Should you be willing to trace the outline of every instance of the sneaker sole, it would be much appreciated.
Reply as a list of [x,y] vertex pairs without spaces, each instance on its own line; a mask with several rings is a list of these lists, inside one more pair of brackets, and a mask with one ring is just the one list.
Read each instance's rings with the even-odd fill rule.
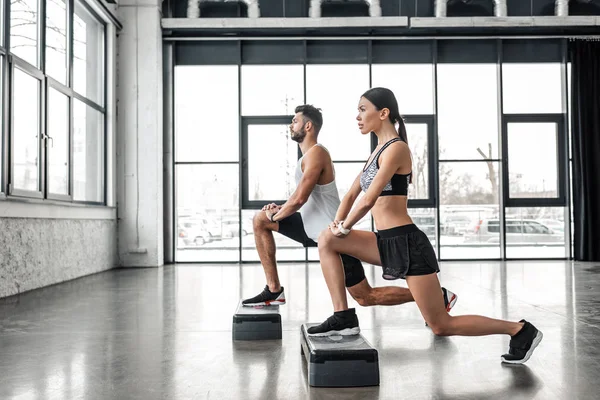
[[241,304],[246,307],[264,306],[268,306],[283,305],[287,303],[285,301],[277,300],[272,300],[274,301],[270,301],[255,303],[253,303]]
[[512,364],[522,364],[528,361],[536,347],[538,346],[541,341],[543,337],[543,333],[542,332],[538,330],[538,332],[535,337],[531,347],[523,359],[519,360],[506,360],[503,356],[502,358],[502,362]]
[[449,301],[447,306],[446,307],[446,311],[449,312],[450,312],[452,308],[453,308],[457,301],[457,295],[455,294],[453,294]]
[[331,331],[320,333],[316,333],[312,334],[308,333],[309,336],[317,337],[336,336],[348,336],[357,335],[361,332],[359,327],[354,327],[356,328],[347,328],[340,331]]

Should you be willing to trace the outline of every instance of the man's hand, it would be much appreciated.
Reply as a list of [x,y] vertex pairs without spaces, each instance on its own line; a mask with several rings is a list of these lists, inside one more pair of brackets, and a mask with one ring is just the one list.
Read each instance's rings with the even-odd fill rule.
[[276,203],[272,203],[264,206],[261,210],[261,211],[272,210],[273,208],[277,208],[277,211],[282,207],[275,204]]
[[[265,214],[270,221],[272,220],[272,216],[276,214],[281,208],[281,206],[279,206],[272,204],[275,206],[264,210]],[[264,206],[267,207],[269,206]]]

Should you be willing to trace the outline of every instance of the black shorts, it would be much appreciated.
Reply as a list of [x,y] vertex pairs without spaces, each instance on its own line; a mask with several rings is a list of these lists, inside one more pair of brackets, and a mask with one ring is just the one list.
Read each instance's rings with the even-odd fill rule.
[[[306,234],[302,218],[300,213],[297,212],[279,221],[279,233],[295,241],[300,243],[305,247],[317,247],[317,243]],[[365,277],[364,269],[360,260],[349,255],[341,254],[342,263],[344,268],[345,276],[345,287],[351,287],[361,282]]]
[[382,277],[387,280],[403,279],[407,276],[427,275],[440,272],[436,255],[432,246],[427,236],[415,224],[410,224],[376,232],[377,242],[378,247],[383,269],[383,273]]

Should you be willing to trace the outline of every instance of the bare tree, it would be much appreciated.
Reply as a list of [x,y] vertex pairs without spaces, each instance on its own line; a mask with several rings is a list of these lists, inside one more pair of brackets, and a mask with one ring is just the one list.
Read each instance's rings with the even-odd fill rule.
[[494,166],[492,154],[492,144],[488,142],[488,152],[487,156],[478,146],[477,151],[482,157],[486,162],[488,169],[488,178],[491,184],[492,189],[492,193],[493,199],[498,199],[498,186],[496,172]]

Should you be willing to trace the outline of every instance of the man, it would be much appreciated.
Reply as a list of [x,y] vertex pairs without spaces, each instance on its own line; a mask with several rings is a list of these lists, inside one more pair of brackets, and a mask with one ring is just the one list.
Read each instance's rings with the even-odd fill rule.
[[[266,205],[253,219],[253,228],[257,250],[265,272],[267,284],[261,293],[256,296],[242,301],[244,306],[281,305],[285,304],[284,287],[280,285],[275,258],[276,251],[273,232],[277,232],[307,247],[317,247],[316,241],[320,233],[324,229],[334,220],[340,201],[335,179],[334,167],[329,153],[322,145],[318,144],[318,135],[323,123],[323,119],[320,110],[311,105],[300,105],[295,110],[295,115],[290,125],[291,138],[298,143],[302,153],[297,165],[295,175],[297,188],[288,200],[281,206],[273,204]],[[362,306],[385,305],[396,305],[414,301],[411,293],[407,288],[392,286],[372,288],[366,279],[361,261],[348,255],[341,255],[345,276],[345,284],[350,295]],[[456,302],[456,295],[447,290],[443,289],[448,312]]]

